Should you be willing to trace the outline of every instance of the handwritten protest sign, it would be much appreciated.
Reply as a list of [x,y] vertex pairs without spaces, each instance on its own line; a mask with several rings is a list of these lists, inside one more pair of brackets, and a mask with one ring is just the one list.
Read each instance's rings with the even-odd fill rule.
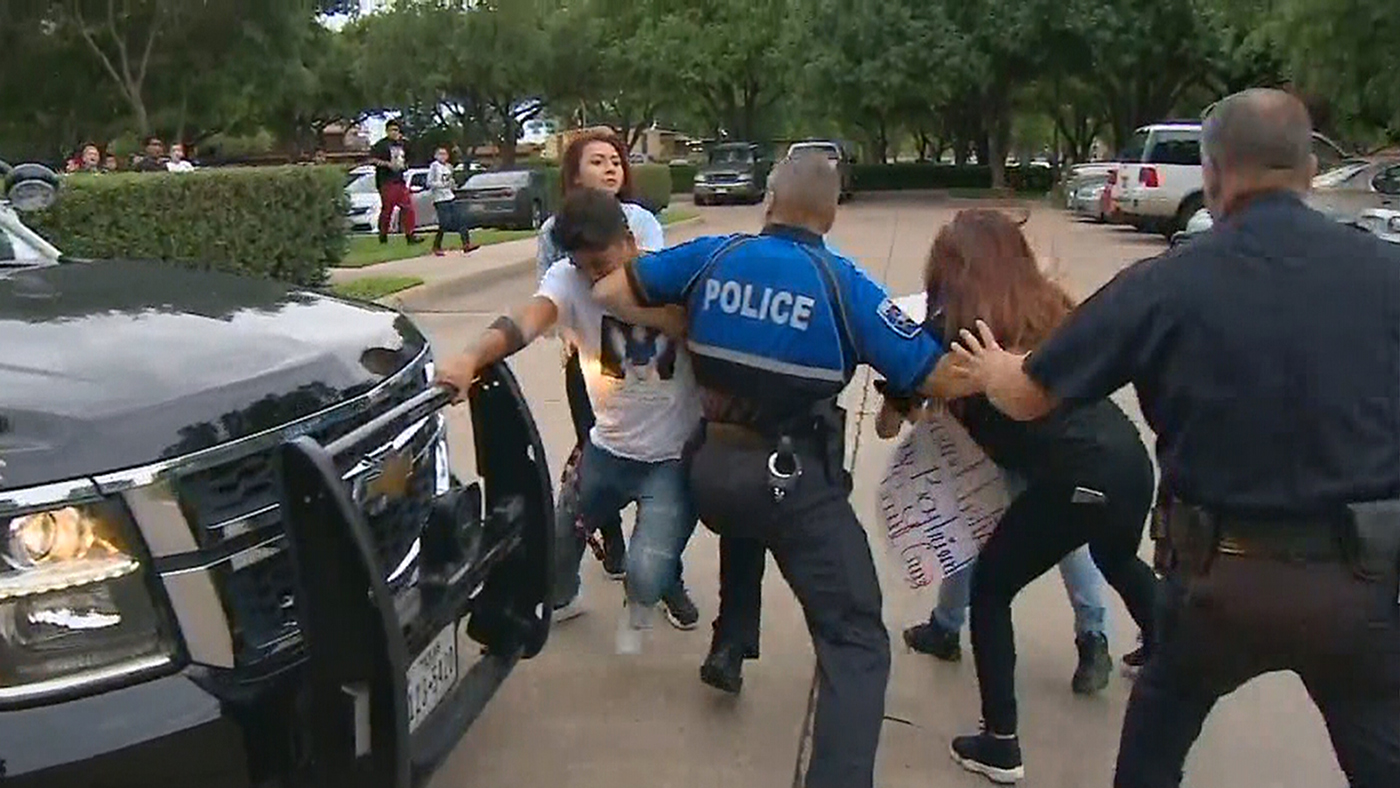
[[1000,468],[992,462],[956,420],[943,409],[926,420],[914,425],[899,443],[877,492],[890,546],[904,568],[906,581],[913,588],[922,588],[969,565],[993,531],[1011,500]]
[[[927,419],[909,429],[896,448],[877,492],[890,546],[904,568],[906,581],[913,588],[922,588],[969,565],[991,533],[1011,500],[1000,468],[994,464],[948,411],[936,408]],[[893,299],[912,320],[922,322],[926,312],[924,293]]]

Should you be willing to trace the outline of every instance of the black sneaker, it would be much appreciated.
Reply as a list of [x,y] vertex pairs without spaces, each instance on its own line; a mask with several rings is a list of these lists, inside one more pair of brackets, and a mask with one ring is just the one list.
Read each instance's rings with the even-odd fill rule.
[[724,643],[713,647],[700,668],[700,677],[703,683],[730,694],[739,694],[743,682],[742,668],[744,649],[733,644]]
[[1136,676],[1147,662],[1150,655],[1150,650],[1146,645],[1142,645],[1135,650],[1125,655],[1122,659],[1123,669],[1123,673],[1130,678]]
[[912,651],[933,656],[943,661],[954,662],[960,661],[962,656],[959,634],[955,631],[949,631],[934,620],[905,629],[903,633],[904,642]]
[[626,574],[626,546],[619,524],[614,524],[599,529],[603,551],[601,560],[605,574],[613,580],[622,580]]
[[958,737],[952,741],[950,753],[954,761],[968,771],[980,774],[997,784],[1012,784],[1024,778],[1024,768],[1018,740],[1014,735],[1007,737],[995,736],[985,732],[974,735]]
[[388,243],[388,235],[384,233],[380,233],[378,236],[378,240],[380,244],[385,245]]
[[1079,657],[1077,666],[1072,679],[1072,689],[1077,694],[1093,694],[1107,687],[1112,669],[1112,661],[1108,651],[1108,645],[1104,633],[1083,633],[1075,638]]
[[406,236],[405,240],[407,245],[417,245],[415,244],[423,243],[425,239],[415,234]]
[[672,625],[678,629],[685,631],[694,630],[698,624],[699,612],[683,583],[678,583],[661,597],[661,602],[667,618]]

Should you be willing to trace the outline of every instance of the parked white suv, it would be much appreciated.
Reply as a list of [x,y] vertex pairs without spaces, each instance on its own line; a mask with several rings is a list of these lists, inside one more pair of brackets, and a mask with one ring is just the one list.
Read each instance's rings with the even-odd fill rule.
[[[1121,222],[1169,237],[1185,229],[1188,221],[1203,205],[1200,143],[1201,125],[1200,121],[1170,121],[1143,126],[1136,131],[1119,158],[1120,163],[1112,185],[1111,211]],[[1313,152],[1317,157],[1320,171],[1328,169],[1348,157],[1335,143],[1314,131]]]

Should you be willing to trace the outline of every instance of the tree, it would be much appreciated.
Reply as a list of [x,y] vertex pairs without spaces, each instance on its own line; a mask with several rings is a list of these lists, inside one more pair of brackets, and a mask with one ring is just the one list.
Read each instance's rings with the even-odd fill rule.
[[807,65],[798,75],[809,102],[844,125],[861,130],[873,159],[886,163],[892,139],[917,108],[930,106],[942,99],[946,83],[930,76],[938,73],[942,52],[938,44],[950,34],[945,20],[927,0],[898,0],[876,3],[871,0],[813,0],[808,4],[803,48]]
[[551,71],[553,78],[546,92],[556,108],[575,107],[580,124],[606,123],[620,133],[631,149],[644,131],[655,123],[660,112],[674,100],[672,68],[677,59],[660,20],[665,7],[654,0],[593,0],[579,7],[568,7],[553,14],[549,21],[551,48],[555,58]]
[[658,0],[656,7],[661,12],[657,28],[660,45],[675,53],[674,91],[692,97],[712,131],[723,131],[737,139],[760,140],[763,130],[776,124],[770,110],[776,107],[793,80],[793,38],[800,33],[800,26],[793,23],[804,10],[799,0]]
[[559,10],[559,4],[539,0],[503,0],[499,3],[476,0],[422,0],[398,3],[385,12],[359,19],[349,32],[358,40],[359,57],[355,70],[368,96],[381,107],[413,107],[436,116],[442,126],[453,122],[463,129],[478,129],[498,144],[502,166],[513,167],[517,144],[525,122],[541,114],[552,58],[545,21],[550,11]]
[[344,34],[336,33],[313,21],[307,21],[299,57],[288,65],[279,83],[266,94],[258,109],[261,122],[284,140],[291,142],[298,153],[313,150],[320,142],[327,127],[335,123],[351,124],[359,121],[369,102],[354,71],[355,49],[353,40]]
[[1277,0],[1271,20],[1264,23],[1268,38],[1285,53],[1289,75],[1309,92],[1330,96],[1341,113],[1348,117],[1355,133],[1376,132],[1391,141],[1400,141],[1400,51],[1395,45],[1400,39],[1400,20],[1393,3],[1386,0]]
[[1149,4],[1129,0],[1080,0],[1068,13],[1076,33],[1086,42],[1091,59],[1085,77],[1100,95],[1115,149],[1121,148],[1138,126],[1167,118],[1178,105],[1188,89],[1207,80],[1215,70],[1220,44],[1208,26],[1211,18],[1196,0],[1155,0]]

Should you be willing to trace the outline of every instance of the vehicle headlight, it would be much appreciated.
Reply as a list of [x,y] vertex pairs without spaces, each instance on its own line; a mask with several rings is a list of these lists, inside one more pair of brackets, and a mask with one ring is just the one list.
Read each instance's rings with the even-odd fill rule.
[[[435,427],[441,432],[434,448],[434,496],[440,496],[445,494],[451,489],[451,475],[450,460],[446,426],[446,413],[440,410],[434,417],[435,421]],[[431,386],[435,378],[435,364],[430,355],[424,364],[424,371],[427,384]]]
[[702,184],[707,181],[707,176],[704,174],[697,174],[694,178],[694,182]]
[[175,652],[173,630],[159,612],[146,573],[135,547],[135,532],[125,508],[115,501],[104,500],[0,517],[0,701],[19,700],[63,692],[168,664]]
[[1400,235],[1400,215],[1389,217],[1386,223],[1386,234]]

